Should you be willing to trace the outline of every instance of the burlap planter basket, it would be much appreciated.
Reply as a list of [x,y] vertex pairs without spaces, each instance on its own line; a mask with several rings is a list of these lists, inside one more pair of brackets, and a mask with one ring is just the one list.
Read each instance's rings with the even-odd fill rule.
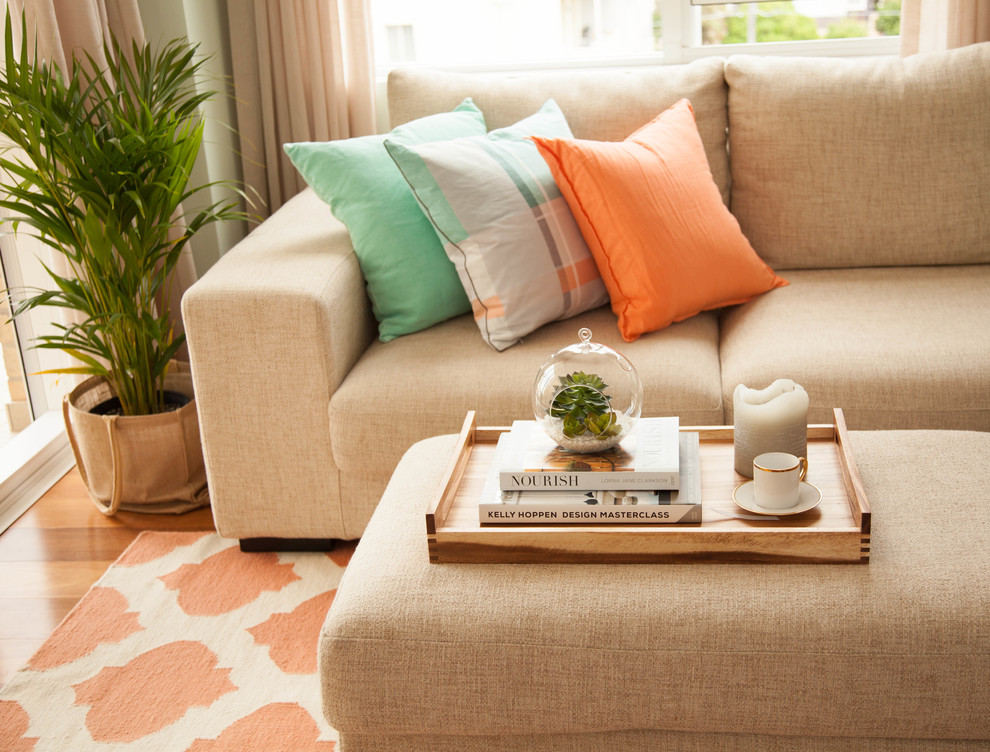
[[119,510],[150,513],[181,513],[207,505],[209,497],[192,381],[186,365],[181,364],[166,378],[165,389],[187,395],[192,401],[175,411],[143,416],[108,416],[93,414],[88,410],[115,396],[106,381],[100,377],[91,377],[71,391],[63,400],[63,414],[69,438],[79,471],[96,506],[106,515],[113,515]]

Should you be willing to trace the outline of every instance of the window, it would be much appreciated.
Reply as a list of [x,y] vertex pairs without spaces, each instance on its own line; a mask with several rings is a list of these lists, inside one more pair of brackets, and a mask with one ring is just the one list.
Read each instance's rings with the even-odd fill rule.
[[[16,326],[12,320],[9,302],[5,297],[0,297],[0,450],[16,434],[29,425],[32,419],[30,407],[27,397],[26,379],[21,358]],[[0,254],[0,291],[8,287],[3,269],[2,254]]]
[[754,0],[750,2],[727,3],[716,0],[658,0],[658,4],[663,4],[677,27],[665,39],[674,58],[691,59],[708,54],[731,54],[742,52],[761,54],[850,55],[896,54],[899,50],[900,0]]
[[393,66],[412,63],[430,66],[483,69],[685,62],[702,56],[752,52],[760,54],[864,55],[898,53],[900,0],[783,0],[727,3],[714,0],[475,0],[467,4],[461,0],[372,0],[377,65],[381,74]]
[[443,0],[372,0],[372,18],[375,36],[376,63],[380,71],[405,63],[452,67],[526,67],[593,62],[619,57],[656,55],[658,37],[654,30],[656,0]]
[[701,44],[707,45],[861,38],[896,36],[899,30],[899,0],[851,2],[847,0],[794,0],[790,2],[765,2],[717,3],[710,0],[693,0],[693,5],[700,6]]
[[[30,348],[30,343],[36,334],[44,333],[51,324],[51,311],[33,311],[18,318],[15,324],[8,323],[10,311],[6,296],[0,296],[0,394],[0,533],[72,467],[74,462],[59,408],[61,397],[70,387],[69,382],[39,373],[56,365],[46,352]],[[0,233],[0,289],[47,285],[47,276],[40,260],[44,246],[25,231],[14,236],[7,225]],[[0,13],[5,11],[5,3],[0,2]],[[5,63],[0,55],[0,67]]]
[[388,60],[394,63],[401,63],[412,62],[416,60],[414,38],[412,25],[405,24],[401,25],[386,25],[385,29],[387,41],[387,50]]
[[[0,396],[6,400],[0,409],[0,533],[73,466],[73,459],[58,406],[61,395],[69,387],[64,380],[60,383],[53,377],[40,375],[39,371],[52,366],[43,352],[29,347],[31,339],[50,325],[49,314],[36,312],[18,318],[16,324],[7,324],[9,313],[0,305],[2,332],[2,360]],[[34,253],[39,250],[40,242],[22,234],[15,237],[6,233],[0,239],[1,289],[37,284],[45,275]]]

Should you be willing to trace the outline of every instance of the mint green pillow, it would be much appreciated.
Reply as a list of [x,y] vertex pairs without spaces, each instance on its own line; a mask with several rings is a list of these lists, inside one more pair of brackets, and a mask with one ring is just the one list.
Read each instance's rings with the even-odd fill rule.
[[348,230],[363,273],[382,342],[387,342],[399,336],[417,331],[472,310],[456,271],[406,183],[383,145],[386,138],[410,145],[486,134],[486,127],[482,113],[469,97],[452,112],[429,116],[398,126],[386,135],[368,136],[336,141],[292,143],[283,145],[287,155],[306,181]]

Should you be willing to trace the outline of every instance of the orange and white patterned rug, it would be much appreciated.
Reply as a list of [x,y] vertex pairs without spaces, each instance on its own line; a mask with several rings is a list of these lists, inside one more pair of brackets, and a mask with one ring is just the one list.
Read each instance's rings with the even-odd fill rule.
[[142,533],[67,616],[29,662],[0,691],[0,751],[13,752],[239,752],[244,750],[333,752],[338,736],[322,717],[317,663],[317,637],[354,546],[350,543],[331,553],[241,553],[237,542],[202,532]]

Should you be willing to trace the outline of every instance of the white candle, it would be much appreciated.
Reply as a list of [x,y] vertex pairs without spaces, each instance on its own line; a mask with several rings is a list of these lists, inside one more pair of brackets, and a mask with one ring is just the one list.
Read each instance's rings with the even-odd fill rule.
[[733,394],[735,471],[747,477],[753,477],[752,461],[756,456],[765,452],[786,452],[799,457],[807,457],[807,416],[809,397],[803,387],[788,379],[778,379],[763,390],[752,389],[741,384],[736,387]]

